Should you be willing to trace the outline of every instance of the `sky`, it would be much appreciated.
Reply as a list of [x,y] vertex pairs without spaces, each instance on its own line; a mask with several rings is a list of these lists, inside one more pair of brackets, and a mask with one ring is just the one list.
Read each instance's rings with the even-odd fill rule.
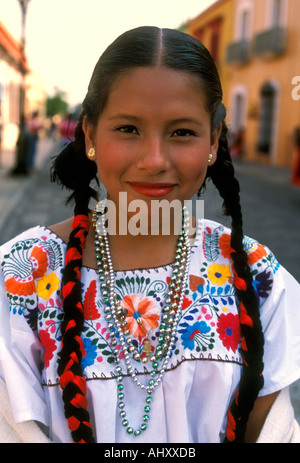
[[[98,58],[108,45],[119,35],[129,29],[144,25],[152,25],[160,27],[177,28],[188,20],[195,17],[217,0],[30,0],[28,4],[26,26],[26,53],[29,66],[42,80],[49,96],[53,95],[56,88],[65,92],[69,105],[75,105],[81,102],[85,95],[90,77]],[[18,0],[0,0],[0,20],[18,42],[21,37],[21,9]]]

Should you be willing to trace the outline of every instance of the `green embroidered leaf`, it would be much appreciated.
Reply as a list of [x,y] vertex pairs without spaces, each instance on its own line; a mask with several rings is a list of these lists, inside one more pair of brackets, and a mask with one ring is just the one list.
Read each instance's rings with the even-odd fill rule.
[[206,230],[205,234],[204,245],[204,253],[206,257],[209,262],[215,262],[219,256],[220,252],[218,243],[219,239],[219,235],[217,231],[212,232],[214,233],[208,233]]
[[102,353],[104,355],[111,355],[111,351],[105,350],[103,350]]
[[107,346],[107,344],[105,344],[99,343],[98,345],[98,349],[100,349],[101,350],[106,348]]
[[50,240],[43,242],[43,247],[49,252],[50,267],[52,270],[56,270],[58,268],[63,265],[63,255],[61,247],[57,242],[51,239]]

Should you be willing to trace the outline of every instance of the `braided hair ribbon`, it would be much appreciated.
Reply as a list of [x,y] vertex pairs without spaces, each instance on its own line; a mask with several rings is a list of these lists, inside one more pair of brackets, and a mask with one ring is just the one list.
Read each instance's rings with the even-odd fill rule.
[[65,413],[74,442],[86,443],[90,443],[94,442],[93,432],[91,426],[87,409],[86,386],[86,381],[83,375],[83,370],[81,364],[81,360],[85,353],[83,342],[81,336],[84,320],[83,307],[81,297],[81,275],[82,259],[90,224],[89,219],[87,215],[76,215],[73,221],[72,228],[66,254],[66,262],[62,282],[62,295],[64,314],[64,318],[61,328],[62,332],[61,351],[59,354],[59,360],[58,373],[60,376],[60,385],[62,389]]

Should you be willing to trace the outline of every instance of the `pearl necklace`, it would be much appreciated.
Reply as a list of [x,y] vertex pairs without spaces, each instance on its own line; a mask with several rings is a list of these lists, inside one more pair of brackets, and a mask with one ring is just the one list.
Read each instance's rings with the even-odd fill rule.
[[[141,361],[140,354],[136,352],[131,339],[123,309],[114,290],[115,282],[115,276],[110,253],[109,242],[105,225],[105,213],[106,201],[102,200],[95,207],[92,220],[95,228],[95,246],[99,280],[105,306],[104,311],[110,333],[110,342],[115,361],[116,378],[118,382],[118,405],[122,422],[128,433],[137,436],[147,429],[146,423],[149,419],[150,405],[153,391],[161,382],[169,361],[175,341],[175,336],[180,315],[186,285],[188,277],[190,260],[190,245],[188,233],[189,218],[187,210],[183,207],[183,227],[178,239],[173,273],[162,312],[158,342],[154,354],[150,358],[152,364],[151,377],[146,385],[139,381],[132,364],[132,360]],[[116,349],[117,343],[116,337],[117,333],[124,356],[127,372],[137,386],[147,392],[146,403],[144,410],[143,422],[138,429],[134,430],[130,425],[126,417],[124,398],[124,386],[123,382],[124,374],[118,357],[120,352]]]

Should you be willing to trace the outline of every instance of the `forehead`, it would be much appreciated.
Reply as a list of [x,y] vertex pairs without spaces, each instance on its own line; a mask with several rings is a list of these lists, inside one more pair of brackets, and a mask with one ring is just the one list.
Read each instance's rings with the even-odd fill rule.
[[199,79],[193,74],[164,67],[140,67],[129,70],[118,77],[112,86],[103,114],[106,114],[117,110],[121,112],[126,109],[131,109],[134,111],[141,111],[146,113],[152,109],[162,111],[166,109],[173,110],[180,109],[205,111],[205,99]]

